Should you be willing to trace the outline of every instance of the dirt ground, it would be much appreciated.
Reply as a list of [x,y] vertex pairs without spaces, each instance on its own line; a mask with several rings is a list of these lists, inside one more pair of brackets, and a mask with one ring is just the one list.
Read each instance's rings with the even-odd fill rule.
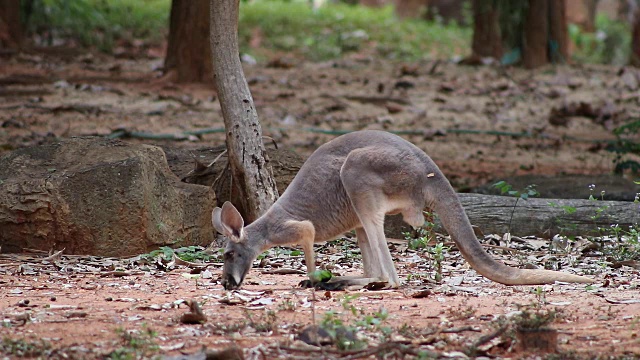
[[[401,278],[407,279],[402,288],[395,290],[353,290],[329,292],[298,288],[298,283],[304,279],[303,270],[300,257],[271,251],[249,275],[241,291],[225,292],[219,283],[220,263],[213,263],[195,279],[187,267],[167,264],[161,271],[158,261],[145,264],[138,258],[122,260],[74,256],[43,260],[45,255],[4,255],[0,260],[0,307],[4,325],[0,330],[6,355],[12,358],[30,343],[32,354],[48,358],[102,358],[118,351],[144,358],[156,352],[168,358],[203,359],[202,349],[224,349],[234,345],[244,350],[245,357],[253,359],[288,358],[370,358],[372,354],[389,358],[402,358],[409,353],[400,346],[428,351],[431,355],[444,358],[465,358],[473,348],[476,356],[493,358],[539,358],[544,355],[537,349],[521,349],[514,340],[514,325],[498,332],[506,324],[512,324],[520,311],[555,313],[558,317],[551,325],[558,333],[558,348],[552,353],[558,358],[636,358],[640,356],[639,323],[640,307],[638,270],[626,266],[615,270],[603,268],[601,260],[578,255],[549,255],[547,251],[521,251],[521,257],[494,253],[508,264],[518,265],[518,261],[539,264],[554,259],[562,268],[587,274],[598,280],[595,285],[504,286],[492,282],[469,270],[457,251],[448,250],[442,267],[443,283],[434,282],[434,262],[428,252],[410,250],[396,241],[392,246]],[[304,328],[313,323],[318,324],[341,322],[349,329],[359,328],[358,336],[367,341],[368,347],[361,351],[339,352],[330,346],[322,349],[304,344],[299,338]],[[357,274],[361,269],[356,248],[352,242],[342,241],[319,247],[318,263],[328,265],[337,274]],[[203,324],[185,324],[179,319],[190,310],[185,300],[197,300],[208,321]],[[396,352],[375,350],[391,344],[399,347]],[[565,263],[572,256],[579,264],[575,270]],[[10,346],[7,337],[23,345]],[[386,318],[379,315],[383,308],[388,314]],[[481,340],[492,333],[497,337]],[[151,329],[155,336],[144,335]]]
[[[295,288],[305,275],[261,273],[280,268],[304,271],[298,258],[271,253],[268,264],[253,270],[243,289],[249,292],[226,293],[219,284],[220,264],[214,264],[197,280],[183,275],[191,271],[178,265],[172,271],[122,260],[72,256],[43,260],[46,255],[3,255],[0,259],[0,313],[4,322],[0,332],[5,341],[0,349],[11,359],[30,343],[27,354],[43,357],[102,358],[115,350],[151,353],[153,343],[160,346],[158,353],[168,356],[190,354],[190,358],[204,358],[201,348],[222,349],[236,343],[248,358],[368,358],[374,353],[305,347],[296,337],[306,325],[328,319],[326,312],[332,308],[345,323],[354,323],[366,315],[350,315],[343,305],[351,304],[369,314],[386,308],[389,317],[382,323],[394,330],[386,338],[380,328],[361,329],[362,336],[370,340],[368,350],[387,344],[387,357],[403,357],[407,346],[449,358],[461,357],[478,342],[476,355],[503,358],[544,357],[538,350],[521,351],[509,330],[485,342],[479,340],[500,328],[500,315],[514,316],[522,305],[538,304],[546,311],[557,308],[560,317],[551,326],[559,331],[558,358],[640,358],[640,314],[638,270],[628,266],[612,269],[603,258],[575,251],[570,255],[556,255],[564,268],[596,278],[595,286],[559,285],[540,287],[508,287],[490,282],[468,269],[455,250],[448,253],[441,284],[430,280],[435,272],[428,254],[397,249],[397,266],[407,285],[397,290],[326,292]],[[414,132],[406,137],[430,154],[459,191],[515,174],[599,174],[612,172],[614,155],[604,150],[603,140],[613,139],[610,129],[626,118],[639,116],[639,78],[636,70],[595,66],[551,67],[534,71],[462,66],[445,62],[389,63],[361,56],[317,64],[273,60],[270,66],[246,66],[246,73],[266,135],[285,147],[305,155],[335,136],[316,132],[368,129],[382,129]],[[194,148],[223,144],[222,118],[214,91],[207,85],[176,85],[161,76],[161,58],[117,58],[66,50],[41,54],[26,54],[0,59],[0,155],[11,150],[73,136],[127,136],[130,141]],[[358,272],[357,257],[342,261],[348,252],[340,247],[322,253],[319,261],[331,264],[340,272]],[[185,325],[178,320],[189,308],[179,300],[197,299],[208,320],[205,324]],[[511,265],[545,264],[546,251],[524,252],[517,256],[494,253]],[[590,107],[578,116],[563,116],[582,102]],[[145,337],[144,329],[152,329],[157,335]],[[155,135],[169,136],[175,139],[156,139]],[[294,262],[275,266],[282,259]],[[422,290],[425,297],[412,297]],[[345,295],[359,295],[347,301]]]

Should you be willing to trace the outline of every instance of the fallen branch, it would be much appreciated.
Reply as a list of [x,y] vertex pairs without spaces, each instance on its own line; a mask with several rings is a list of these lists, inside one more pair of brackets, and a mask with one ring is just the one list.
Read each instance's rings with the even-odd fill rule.
[[14,96],[18,97],[23,96],[39,96],[48,95],[52,94],[52,91],[45,89],[0,89],[0,97],[7,97]]
[[41,261],[49,261],[53,262],[61,259],[63,253],[65,249],[63,247],[63,249],[47,257],[42,259]]
[[509,326],[502,326],[490,334],[484,335],[479,338],[463,352],[470,356],[474,357],[477,351],[478,347],[482,346],[492,340],[501,335],[508,330]]
[[371,103],[377,105],[383,106],[389,102],[393,102],[398,103],[404,105],[411,105],[411,102],[405,98],[393,97],[382,95],[344,95],[343,97],[349,100],[355,101],[363,103]]

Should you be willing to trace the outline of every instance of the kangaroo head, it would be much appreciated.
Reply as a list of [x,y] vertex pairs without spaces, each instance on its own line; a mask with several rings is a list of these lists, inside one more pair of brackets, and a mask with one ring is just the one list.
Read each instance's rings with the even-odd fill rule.
[[228,240],[224,254],[224,263],[222,279],[222,285],[227,290],[239,288],[252,265],[258,254],[257,250],[251,246],[246,236],[246,231],[244,231],[244,220],[236,208],[228,201],[223,204],[222,208],[216,207],[212,212],[212,226]]

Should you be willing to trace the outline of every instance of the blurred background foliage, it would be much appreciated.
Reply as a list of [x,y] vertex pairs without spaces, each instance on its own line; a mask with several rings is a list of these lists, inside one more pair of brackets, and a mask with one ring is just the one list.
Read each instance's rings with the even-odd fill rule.
[[[239,30],[239,36],[242,51],[253,56],[259,61],[280,53],[286,53],[312,61],[319,61],[338,58],[348,54],[359,53],[390,59],[413,60],[440,58],[459,58],[469,55],[471,38],[473,33],[470,1],[464,3],[461,21],[444,21],[436,12],[426,19],[422,16],[402,19],[395,14],[392,6],[372,7],[354,5],[352,1],[327,1],[320,7],[314,7],[309,0],[242,0]],[[44,46],[74,44],[110,53],[116,45],[142,43],[148,46],[160,46],[167,39],[171,0],[22,0],[22,15],[29,34],[37,44]],[[578,63],[627,64],[630,54],[631,30],[627,22],[611,19],[604,15],[597,15],[594,31],[584,31],[576,24],[569,24],[569,35],[574,47],[571,58]],[[522,6],[507,0],[500,22],[522,22]],[[517,45],[518,41],[516,33],[505,32],[505,43]]]

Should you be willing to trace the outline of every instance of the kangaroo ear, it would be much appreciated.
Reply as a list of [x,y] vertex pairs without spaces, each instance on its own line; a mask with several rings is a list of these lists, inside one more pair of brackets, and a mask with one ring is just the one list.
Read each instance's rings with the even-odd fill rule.
[[212,223],[215,229],[235,242],[241,242],[242,237],[244,222],[241,215],[233,205],[228,201],[223,204],[222,208],[216,207],[212,212]]
[[215,207],[212,212],[212,224],[214,228],[217,232],[222,233],[224,232],[224,228],[221,221],[221,215],[222,209],[219,207]]

